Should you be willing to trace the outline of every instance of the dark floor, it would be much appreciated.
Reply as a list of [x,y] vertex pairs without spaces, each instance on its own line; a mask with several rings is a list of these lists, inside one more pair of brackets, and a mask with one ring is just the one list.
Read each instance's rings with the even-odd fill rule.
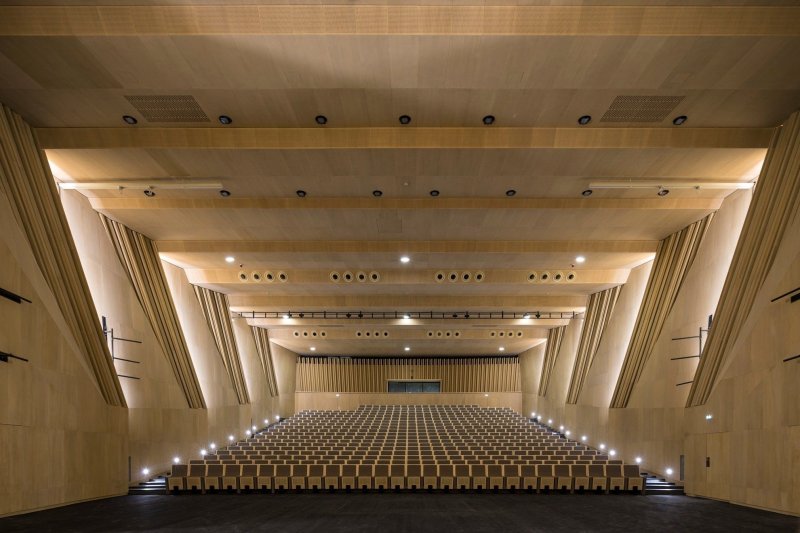
[[262,530],[285,532],[431,531],[449,533],[469,531],[499,533],[522,531],[771,531],[800,531],[800,519],[793,517],[710,500],[674,496],[480,494],[367,494],[278,494],[182,496],[128,496],[95,501],[24,515],[0,519],[0,531],[82,531],[224,531],[228,532]]

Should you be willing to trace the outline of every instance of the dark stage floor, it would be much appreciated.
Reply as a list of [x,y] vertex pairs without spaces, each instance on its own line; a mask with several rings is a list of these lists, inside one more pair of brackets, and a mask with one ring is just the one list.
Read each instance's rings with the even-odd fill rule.
[[280,532],[382,532],[395,531],[452,533],[469,531],[499,533],[522,531],[784,531],[800,532],[800,519],[794,517],[708,500],[677,496],[560,495],[496,494],[313,494],[170,496],[128,496],[95,501],[24,515],[0,519],[0,531],[82,531],[223,531],[227,532],[265,530]]

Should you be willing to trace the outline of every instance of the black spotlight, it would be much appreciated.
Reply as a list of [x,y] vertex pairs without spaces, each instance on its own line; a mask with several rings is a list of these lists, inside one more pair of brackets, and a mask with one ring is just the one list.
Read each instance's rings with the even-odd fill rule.
[[659,190],[657,194],[662,197],[668,195],[670,191],[667,189],[659,189]]
[[303,198],[307,196],[307,195],[306,191],[302,190],[297,190],[296,193],[297,196],[301,198]]
[[147,189],[143,191],[146,197],[154,197],[156,194],[153,190],[149,189]]
[[231,195],[230,191],[223,189],[219,191],[219,194],[223,197],[228,197]]
[[302,313],[299,313],[299,317],[302,318],[304,318],[304,313],[300,312]]
[[326,124],[328,120],[326,116],[322,115],[317,115],[315,118],[316,123],[320,125],[324,125]]
[[437,197],[440,195],[440,191],[436,190],[431,190],[429,194],[433,197]]
[[587,189],[581,192],[582,196],[587,197],[591,196],[593,194],[593,190],[591,189]]
[[351,313],[346,313],[346,318],[351,318]]
[[219,122],[224,125],[228,125],[232,123],[232,118],[226,115],[220,115],[218,118]]
[[363,312],[359,312],[358,317],[359,318],[363,318]]
[[465,320],[466,319],[470,318],[470,316],[468,312],[466,312],[464,316]]
[[402,115],[399,117],[399,121],[402,125],[406,125],[410,123],[411,121],[411,117],[407,115]]
[[373,190],[372,193],[373,196],[376,197],[381,197],[382,195],[383,194],[381,190]]
[[541,317],[541,313],[537,311],[535,314],[535,318],[538,319],[542,318]]
[[138,123],[138,121],[135,117],[128,115],[122,115],[122,120],[126,123],[130,125],[134,125]]
[[582,115],[578,120],[578,124],[581,125],[586,125],[590,123],[592,119],[593,118],[589,115]]
[[516,194],[516,190],[512,189],[510,189],[505,192],[506,196],[511,197],[515,196]]
[[684,115],[682,115],[673,119],[673,124],[677,126],[684,124],[687,121],[688,117]]
[[495,121],[495,117],[492,115],[488,115],[484,117],[483,117],[482,121],[484,125],[492,125]]

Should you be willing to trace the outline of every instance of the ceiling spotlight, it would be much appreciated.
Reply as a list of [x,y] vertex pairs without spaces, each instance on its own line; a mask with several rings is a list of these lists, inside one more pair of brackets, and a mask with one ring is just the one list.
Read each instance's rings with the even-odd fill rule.
[[138,121],[135,117],[128,115],[122,115],[122,120],[126,123],[130,125],[134,125],[138,123]]
[[315,118],[315,122],[320,125],[324,125],[326,124],[328,120],[326,116],[322,115],[317,115]]
[[485,115],[487,116],[483,117],[482,121],[484,125],[490,125],[494,123],[496,118],[492,115]]
[[593,118],[589,115],[582,115],[578,120],[578,124],[581,125],[586,125],[590,123],[592,119]]
[[440,192],[441,191],[433,189],[435,190],[431,190],[429,194],[433,197],[438,197],[440,194]]
[[400,259],[400,262],[405,264],[410,262],[410,257],[406,256],[402,256]]
[[408,320],[411,318],[410,314],[407,313],[403,315],[403,319]]
[[585,258],[584,256],[577,256],[575,259],[576,263],[584,263],[586,259]]
[[235,261],[235,257],[231,256],[228,256],[224,258],[227,263],[232,263]]
[[296,193],[297,196],[301,198],[303,198],[307,196],[307,195],[306,191],[302,190],[297,190]]
[[505,192],[506,196],[511,197],[515,196],[516,194],[516,190],[512,189],[510,189]]
[[670,191],[667,189],[660,188],[658,192],[657,193],[658,196],[662,197],[668,195]]
[[264,424],[267,425],[269,424],[269,420],[268,419],[264,419]]
[[407,115],[402,115],[399,117],[399,121],[402,125],[406,125],[410,123],[411,121],[411,117]]
[[410,347],[406,346],[405,348],[404,346],[404,351],[410,351]]
[[593,190],[591,189],[587,189],[581,192],[582,196],[587,197],[591,196],[593,192]]
[[223,189],[219,191],[219,194],[223,197],[228,197],[231,195],[230,191]]
[[282,318],[285,320],[287,320],[291,318],[291,315],[287,314],[283,314]]
[[153,197],[156,195],[155,191],[154,191],[150,189],[147,189],[143,191],[146,197]]
[[542,318],[541,317],[541,313],[537,311],[535,314],[535,318],[538,319]]
[[226,115],[220,115],[218,118],[219,122],[224,125],[228,125],[232,123],[232,118]]
[[530,319],[530,313],[524,313],[522,318],[525,319]]
[[501,352],[505,351],[505,348],[503,347],[499,347],[498,351],[499,350]]
[[674,125],[679,126],[683,124],[687,121],[688,117],[684,115],[682,115],[673,119],[673,121],[672,121]]
[[316,351],[316,347],[312,346],[311,348],[310,346],[310,351]]
[[372,193],[373,196],[376,197],[381,197],[382,195],[383,194],[381,190],[373,190]]

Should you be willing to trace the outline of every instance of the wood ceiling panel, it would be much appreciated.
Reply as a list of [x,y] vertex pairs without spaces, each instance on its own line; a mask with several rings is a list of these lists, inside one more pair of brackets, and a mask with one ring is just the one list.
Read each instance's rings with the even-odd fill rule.
[[[516,339],[500,341],[482,340],[464,340],[418,339],[409,341],[397,340],[370,339],[349,341],[345,340],[338,341],[320,340],[312,341],[292,338],[275,340],[276,344],[302,355],[341,355],[364,356],[378,355],[385,356],[389,355],[406,356],[454,356],[495,355],[515,355],[523,352],[541,343],[545,339]],[[408,345],[411,349],[408,353],[403,349]],[[502,353],[498,350],[501,346],[505,349]],[[315,347],[315,351],[310,350],[311,345]]]

